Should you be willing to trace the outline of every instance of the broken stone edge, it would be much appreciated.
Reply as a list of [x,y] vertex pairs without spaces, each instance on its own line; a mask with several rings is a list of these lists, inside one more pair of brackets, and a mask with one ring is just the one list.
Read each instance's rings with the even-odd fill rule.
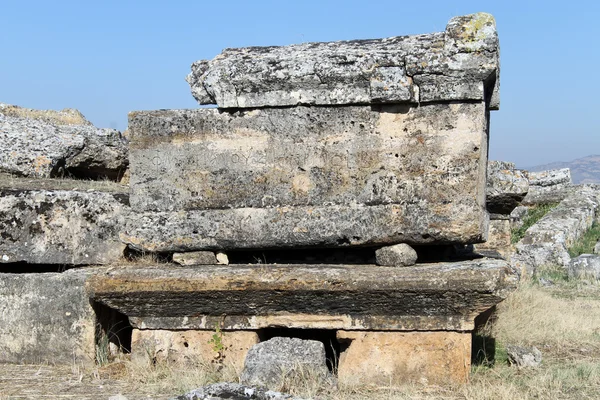
[[216,104],[221,108],[243,108],[306,105],[327,105],[448,101],[489,99],[491,109],[499,109],[499,45],[495,21],[492,15],[483,12],[452,18],[447,25],[445,32],[371,40],[360,40],[324,43],[307,43],[287,46],[251,47],[225,50],[212,60],[201,60],[193,63],[187,79],[193,95],[200,104]]

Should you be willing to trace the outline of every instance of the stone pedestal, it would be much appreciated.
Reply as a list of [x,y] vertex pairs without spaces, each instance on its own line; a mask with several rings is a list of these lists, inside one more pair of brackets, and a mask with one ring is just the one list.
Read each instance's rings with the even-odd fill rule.
[[348,347],[341,354],[338,366],[338,378],[341,383],[347,385],[364,384],[387,385],[403,382],[427,384],[438,384],[464,382],[468,379],[471,362],[471,334],[467,332],[383,332],[361,331],[337,331],[337,338]]
[[184,330],[180,331],[158,330],[147,330],[133,329],[131,349],[133,360],[137,362],[148,362],[164,360],[171,362],[201,361],[210,362],[231,366],[237,371],[242,370],[247,352],[255,344],[259,342],[257,333],[252,331],[232,331]]

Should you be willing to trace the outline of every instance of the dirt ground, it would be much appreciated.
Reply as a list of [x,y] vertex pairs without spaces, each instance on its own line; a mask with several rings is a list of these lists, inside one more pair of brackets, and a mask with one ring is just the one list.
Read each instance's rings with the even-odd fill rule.
[[120,394],[124,396],[129,400],[154,399],[168,399],[175,394],[154,394],[144,393],[130,383],[99,376],[94,377],[90,372],[78,372],[77,368],[61,366],[17,365],[0,364],[0,400],[27,399],[70,399],[87,400],[108,399],[112,396]]

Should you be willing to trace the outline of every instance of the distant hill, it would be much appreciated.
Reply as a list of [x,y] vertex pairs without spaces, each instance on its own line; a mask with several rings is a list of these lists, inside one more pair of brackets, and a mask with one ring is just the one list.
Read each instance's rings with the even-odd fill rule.
[[543,165],[535,166],[523,169],[535,172],[545,170],[565,168],[570,168],[573,183],[577,184],[584,183],[600,183],[600,155],[591,155],[586,157],[580,158],[570,162],[555,162]]

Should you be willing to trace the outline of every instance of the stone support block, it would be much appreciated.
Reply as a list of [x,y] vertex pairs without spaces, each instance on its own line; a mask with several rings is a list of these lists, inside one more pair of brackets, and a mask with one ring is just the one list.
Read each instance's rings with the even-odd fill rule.
[[471,332],[384,332],[362,331],[338,331],[337,336],[339,341],[349,346],[340,356],[338,368],[338,381],[345,385],[389,385],[408,382],[426,384],[466,383],[470,372],[471,356]]
[[184,330],[180,331],[160,330],[147,330],[133,329],[131,349],[133,360],[137,362],[150,362],[158,360],[181,363],[200,361],[212,362],[230,366],[241,372],[247,354],[250,348],[259,342],[258,333],[250,331]]

